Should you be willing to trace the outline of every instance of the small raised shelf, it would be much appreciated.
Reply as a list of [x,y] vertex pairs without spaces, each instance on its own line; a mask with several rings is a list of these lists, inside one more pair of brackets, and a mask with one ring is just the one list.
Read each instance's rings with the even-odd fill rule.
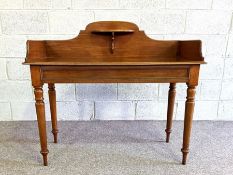
[[120,29],[99,29],[97,30],[93,30],[92,33],[133,33],[134,31],[135,30],[125,29],[126,30]]
[[98,30],[93,30],[92,33],[99,34],[104,34],[108,33],[106,34],[111,34],[111,53],[114,53],[115,45],[115,40],[116,34],[124,34],[133,33],[134,31],[135,30],[130,30],[124,29],[126,30],[118,29],[107,29],[109,30],[103,29],[102,30],[100,29]]

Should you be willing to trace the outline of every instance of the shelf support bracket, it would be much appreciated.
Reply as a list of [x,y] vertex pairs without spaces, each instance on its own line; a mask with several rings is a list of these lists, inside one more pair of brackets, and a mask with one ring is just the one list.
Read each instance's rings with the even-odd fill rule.
[[112,32],[111,45],[111,53],[113,54],[114,53],[115,45],[115,32]]

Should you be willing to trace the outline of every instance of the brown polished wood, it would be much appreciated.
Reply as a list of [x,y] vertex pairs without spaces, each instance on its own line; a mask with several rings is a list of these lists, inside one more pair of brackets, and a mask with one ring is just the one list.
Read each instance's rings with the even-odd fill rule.
[[46,125],[45,114],[45,107],[43,99],[43,91],[42,86],[38,87],[34,86],[34,91],[36,103],[35,102],[36,108],[37,117],[39,132],[41,147],[41,153],[43,156],[43,161],[45,166],[47,166],[47,156],[48,152],[47,145]]
[[189,151],[189,146],[191,131],[193,115],[195,102],[194,101],[195,95],[196,89],[195,91],[195,86],[188,84],[187,94],[185,106],[185,111],[184,124],[183,141],[183,146],[181,150],[183,154],[182,164],[186,164],[187,155]]
[[41,149],[41,151],[40,151],[43,157],[43,160],[44,166],[48,166],[47,155],[49,152],[47,148],[47,139],[46,124],[45,111],[45,107],[43,95],[43,82],[41,81],[40,72],[40,67],[36,66],[31,66],[30,68],[31,72],[32,86],[34,87],[35,101],[36,110],[38,126],[40,139]]
[[198,80],[200,64],[205,64],[201,51],[201,41],[197,40],[183,41],[164,41],[154,40],[146,36],[144,32],[139,30],[138,26],[130,22],[114,21],[101,21],[88,24],[85,30],[81,30],[78,36],[72,39],[64,40],[44,40],[38,41],[27,40],[27,55],[24,64],[30,65],[32,84],[35,90],[36,107],[41,147],[41,152],[44,159],[44,165],[47,165],[47,153],[48,155],[45,117],[43,97],[43,84],[48,82],[49,90],[49,96],[52,125],[52,132],[54,135],[54,142],[57,143],[57,123],[55,83],[170,83],[167,114],[166,141],[169,142],[172,125],[172,118],[174,110],[175,96],[175,87],[176,83],[187,83],[188,87],[185,111],[183,148],[182,146],[183,159],[182,163],[185,164],[189,148],[189,144],[194,106],[194,100],[195,88],[198,84]]
[[57,143],[57,136],[58,132],[57,125],[57,119],[56,104],[56,92],[54,83],[48,83],[48,87],[49,91],[48,89],[49,98],[50,108],[51,116],[52,128],[52,132],[54,136],[54,143]]
[[168,143],[170,138],[170,134],[172,130],[171,127],[172,129],[172,122],[174,110],[175,99],[176,91],[176,83],[170,83],[169,89],[168,100],[167,116],[167,122],[165,131],[166,133],[166,142]]

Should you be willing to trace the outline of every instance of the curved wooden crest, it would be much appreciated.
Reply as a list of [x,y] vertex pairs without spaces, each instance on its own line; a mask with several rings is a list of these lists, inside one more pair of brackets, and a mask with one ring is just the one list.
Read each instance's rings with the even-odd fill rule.
[[133,23],[120,21],[99,21],[87,25],[85,30],[81,30],[78,36],[69,40],[28,41],[28,46],[26,63],[36,62],[42,59],[48,62],[70,62],[68,61],[77,62],[141,62],[139,61],[148,62],[167,62],[165,61],[174,62],[184,58],[189,61],[203,61],[201,54],[201,41],[162,41],[154,40],[146,36],[145,31],[140,31],[137,25]]

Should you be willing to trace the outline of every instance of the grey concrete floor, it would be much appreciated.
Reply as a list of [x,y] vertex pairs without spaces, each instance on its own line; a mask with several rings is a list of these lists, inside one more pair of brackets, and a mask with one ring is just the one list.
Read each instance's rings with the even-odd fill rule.
[[[195,175],[199,174],[218,175],[233,175],[233,122],[221,122],[199,121],[194,122],[193,126],[190,152],[187,165],[181,165],[181,161],[182,155],[180,151],[182,143],[183,121],[175,121],[173,127],[170,143],[165,143],[165,121],[73,121],[65,122],[59,122],[59,143],[55,145],[52,141],[52,134],[48,132],[48,147],[50,152],[48,156],[49,163],[49,167],[43,167],[41,158],[39,140],[36,122],[0,122],[0,174],[9,175],[13,174],[62,175],[93,175],[157,175],[161,174],[170,175]],[[51,130],[51,124],[48,122],[48,131]]]

